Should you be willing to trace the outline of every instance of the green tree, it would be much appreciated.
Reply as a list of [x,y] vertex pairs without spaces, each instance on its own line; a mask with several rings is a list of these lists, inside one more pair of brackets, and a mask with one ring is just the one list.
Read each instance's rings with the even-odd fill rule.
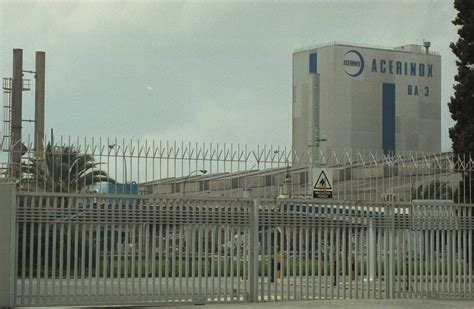
[[[450,44],[451,49],[458,59],[456,62],[458,69],[458,73],[455,77],[456,84],[454,86],[455,93],[448,104],[452,117],[455,122],[455,126],[449,129],[449,134],[453,143],[452,145],[454,153],[462,159],[468,159],[474,152],[474,1],[462,0],[454,0],[454,6],[458,13],[452,24],[459,26],[458,32],[459,36],[458,42]],[[460,184],[460,202],[470,202],[474,186],[473,173],[470,169],[469,171],[464,172],[463,179]]]
[[79,192],[85,187],[91,184],[99,182],[110,182],[115,183],[115,180],[109,177],[106,172],[97,167],[102,163],[95,161],[93,156],[88,154],[82,154],[72,147],[62,146],[53,147],[49,144],[45,151],[44,159],[31,158],[28,163],[22,167],[22,177],[18,184],[20,190],[33,191],[60,192],[70,193]]

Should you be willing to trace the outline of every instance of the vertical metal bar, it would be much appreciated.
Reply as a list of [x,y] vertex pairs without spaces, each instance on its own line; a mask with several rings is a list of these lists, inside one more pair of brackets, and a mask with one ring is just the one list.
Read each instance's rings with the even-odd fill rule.
[[359,261],[358,257],[359,245],[359,228],[358,226],[354,228],[354,236],[355,240],[354,247],[354,258],[355,278],[354,277],[355,284],[355,298],[358,299],[359,297],[359,284],[358,286],[359,278]]
[[221,257],[223,248],[222,247],[222,226],[218,226],[220,227],[217,230],[217,253],[218,251],[217,258],[217,273],[218,279],[217,296],[217,300],[220,301],[222,300],[221,297],[222,284],[221,279],[222,276],[221,271]]
[[115,240],[115,225],[113,222],[110,226],[110,231],[111,235],[110,238],[111,238],[110,243],[110,268],[109,266],[110,271],[108,280],[110,283],[110,294],[108,295],[112,296],[114,293],[115,276],[114,275],[114,262],[115,258],[114,254],[115,254],[114,250]]
[[[365,229],[362,225],[359,230],[360,230],[359,238],[359,242],[360,266],[360,278],[361,298],[363,299],[365,298],[364,293],[364,289],[365,283],[364,285],[365,269],[364,249],[365,241],[364,235],[365,233]],[[362,211],[363,211],[361,208],[361,217],[363,216]]]
[[293,284],[293,299],[297,300],[297,279],[298,271],[297,273],[296,263],[298,259],[298,248],[297,243],[298,245],[297,238],[297,228],[293,226],[293,232],[292,230],[293,238],[293,274],[292,278]]
[[278,230],[277,225],[275,221],[275,219],[273,219],[274,221],[272,225],[273,229],[272,228],[273,238],[273,260],[272,262],[274,266],[273,265],[273,269],[274,275],[273,273],[274,279],[274,300],[277,301],[278,297],[278,285],[279,275],[278,277],[279,272],[278,271],[277,260],[281,261],[279,256],[277,240],[278,238]]
[[[407,280],[409,276],[407,274],[407,259],[408,259],[406,250],[406,231],[403,227],[401,230],[402,240],[402,258],[401,262],[402,266],[402,280],[398,279],[402,282],[401,292],[400,292],[403,298],[407,298],[407,292],[406,288],[408,287],[408,280]],[[403,215],[405,216],[407,215],[405,211],[403,211]]]
[[440,296],[440,264],[442,260],[440,256],[441,252],[440,248],[441,244],[440,245],[441,239],[440,241],[441,235],[440,226],[437,226],[437,230],[435,232],[435,254],[436,274],[436,294]]
[[457,263],[456,254],[456,229],[455,231],[454,228],[449,232],[451,232],[451,236],[452,240],[451,245],[452,253],[452,261],[451,266],[452,270],[452,274],[451,278],[452,282],[451,288],[452,286],[452,295],[455,296],[456,292],[456,261]]
[[393,205],[389,205],[391,221],[389,233],[388,232],[389,238],[389,264],[389,281],[388,279],[390,289],[389,294],[390,298],[394,298],[394,288],[395,284],[394,279],[394,266],[395,262],[394,245],[394,215],[395,217],[394,211],[394,207]]
[[463,273],[463,289],[462,289],[464,297],[468,295],[467,286],[467,269],[468,265],[467,260],[468,256],[467,255],[467,251],[468,245],[466,235],[468,231],[467,228],[468,217],[467,216],[467,207],[463,207],[462,215],[463,219],[466,223],[462,230],[462,238],[463,242],[462,247]]
[[[216,225],[211,227],[211,256],[210,254],[211,263],[210,268],[211,266],[211,293],[210,293],[212,301],[216,300],[217,298],[217,292],[215,288],[215,283],[216,267],[215,263],[216,245],[216,232],[218,231],[219,227]],[[250,268],[250,263],[249,266]]]
[[184,226],[181,224],[179,227],[178,247],[178,269],[179,285],[178,289],[181,300],[183,296],[182,281],[182,279],[187,275],[183,275],[182,258],[183,240],[184,230]]
[[[455,253],[456,251],[457,261],[457,278],[456,278],[458,286],[457,291],[459,296],[461,295],[462,287],[461,283],[462,279],[462,270],[461,265],[462,267],[462,261],[461,261],[463,256],[462,253],[462,227],[458,225],[457,236],[457,247]],[[460,207],[457,215],[462,217],[462,208]]]
[[[27,294],[25,286],[26,274],[26,251],[27,233],[27,229],[28,225],[26,221],[27,220],[24,220],[21,225],[22,225],[22,230],[21,235],[22,233],[21,258],[21,281],[19,294],[21,295],[20,302],[22,304],[26,304],[26,298],[28,294]],[[28,197],[24,197],[23,200],[23,208],[25,208],[27,204]],[[53,273],[54,271],[54,262],[55,262],[53,257]],[[53,292],[54,294],[54,289]]]
[[[164,273],[165,289],[164,293],[165,297],[166,300],[170,300],[169,284],[170,264],[170,253],[169,255],[170,250],[169,246],[170,240],[170,227],[167,223],[164,229],[165,236],[164,237],[164,261],[165,265],[164,269]],[[188,286],[188,282],[189,272],[188,272],[186,277],[187,283],[186,281],[186,286]],[[186,262],[190,261],[188,260],[189,256],[187,256]],[[186,291],[189,297],[189,290],[186,290]],[[186,242],[189,243],[189,237]]]
[[451,295],[452,285],[452,272],[453,260],[452,255],[453,257],[452,246],[452,231],[450,228],[447,232],[447,248],[448,259],[447,268],[447,289],[448,295]]
[[[242,289],[241,293],[243,296],[243,301],[249,301],[248,292],[248,282],[249,278],[248,273],[249,254],[250,236],[249,228],[246,226],[244,226],[243,231],[243,246],[242,251],[243,267],[242,265],[243,271],[242,277],[243,279],[243,291]],[[249,208],[245,208],[244,212],[249,212]],[[249,221],[245,223],[249,223],[250,219]]]
[[260,271],[261,275],[260,282],[260,300],[265,301],[265,280],[266,276],[265,267],[266,244],[266,238],[265,231],[266,227],[264,222],[261,225],[261,235],[260,256]]
[[414,230],[413,233],[413,241],[414,239],[413,246],[413,259],[414,263],[413,267],[414,271],[414,274],[413,279],[414,277],[413,288],[414,295],[416,298],[419,294],[418,293],[419,289],[418,284],[418,278],[419,258],[419,253],[417,252],[418,244],[419,239],[418,241],[419,230]]
[[[196,227],[195,225],[191,225],[191,274],[192,294],[193,298],[195,297],[196,293],[196,245]],[[227,281],[225,281],[225,285],[227,285]],[[228,288],[224,289],[227,290],[227,289]]]
[[[42,248],[41,250],[42,236],[42,223],[38,222],[37,248],[36,267],[36,298],[36,302],[40,304],[42,299],[44,303],[44,300],[42,296],[40,291],[41,275],[41,261],[42,255],[41,257]],[[41,196],[39,199],[38,207],[41,209],[43,206],[43,199]]]
[[[74,269],[74,278],[73,295],[74,301],[77,301],[78,283],[78,269],[79,249],[78,245],[79,241],[79,223],[75,223],[74,226],[74,255],[73,259],[74,263],[73,267]],[[76,211],[78,211],[77,206],[75,210]]]
[[137,225],[135,221],[135,217],[134,215],[132,224],[130,225],[132,229],[131,234],[131,250],[130,254],[131,266],[131,278],[130,276],[131,282],[131,296],[135,296],[136,277],[135,276],[136,265],[135,260],[136,254],[135,256],[136,248],[136,231]]
[[[81,291],[80,295],[81,297],[85,297],[85,272],[86,252],[85,248],[86,238],[86,225],[83,223],[80,224],[81,236],[81,264],[80,268],[81,274],[80,273],[81,283]],[[81,210],[84,211],[84,209]]]
[[[119,210],[119,218],[117,224],[118,225],[117,232],[116,248],[117,256],[116,261],[117,269],[116,274],[117,272],[117,288],[113,294],[117,296],[122,296],[121,294],[122,278],[122,267],[125,262],[126,264],[126,260],[122,260],[122,255],[124,251],[125,243],[123,239],[123,226],[122,222],[123,214],[123,208],[122,206]],[[124,207],[128,207],[128,204],[127,206]]]
[[434,245],[434,233],[435,233],[433,225],[432,224],[431,229],[429,232],[430,240],[430,246],[429,250],[430,254],[430,294],[433,295],[434,293],[434,262],[435,264],[434,254],[435,250]]
[[203,232],[201,227],[198,227],[197,234],[198,232],[198,246],[197,250],[198,250],[197,262],[197,266],[198,286],[198,293],[200,297],[202,294],[202,283],[203,285],[202,278],[203,274],[201,269],[203,265],[202,264],[202,253],[203,249],[202,246]]
[[[349,279],[348,278],[349,283],[349,299],[352,299],[352,292],[354,275],[354,259],[352,247],[353,232],[352,227],[352,222],[349,222],[349,228],[347,238],[348,236],[348,245],[347,243],[348,251],[348,255],[349,275],[348,273]],[[352,215],[352,208],[350,205],[348,210],[350,215],[351,217]]]
[[291,251],[292,247],[290,245],[290,240],[292,237],[292,227],[288,226],[285,227],[286,231],[286,248],[288,257],[286,261],[286,265],[285,270],[287,278],[287,298],[288,302],[290,299],[291,293],[290,295],[291,287],[291,265],[292,265],[290,257],[291,257]]
[[95,280],[95,296],[98,297],[99,295],[99,288],[100,268],[100,238],[101,240],[100,233],[100,225],[98,222],[96,225],[95,235],[96,239],[95,256]]
[[[49,298],[50,294],[50,290],[48,286],[49,276],[50,252],[49,242],[50,238],[50,225],[49,220],[45,225],[45,248],[44,269],[44,283],[43,281],[44,289],[44,303],[48,303]],[[46,203],[46,207],[50,208],[50,199],[49,196]],[[18,227],[16,231],[19,231]],[[19,244],[18,240],[17,243]],[[53,267],[53,265],[50,266]],[[18,256],[17,259],[18,261]]]
[[[240,249],[241,239],[241,232],[242,234],[241,226],[237,226],[236,229],[236,233],[237,237],[236,242],[236,255],[235,259],[237,263],[236,262],[236,267],[237,289],[237,300],[240,300],[241,287],[240,286],[241,271],[240,267],[241,255]],[[207,259],[205,265],[206,287],[206,294],[207,292]],[[207,244],[205,244],[205,252],[207,255]],[[207,241],[207,232],[205,236],[205,241]]]
[[[315,283],[316,273],[316,259],[319,259],[316,249],[316,231],[315,222],[314,222],[316,218],[314,214],[314,212],[312,215],[313,221],[311,227],[311,263],[312,295],[312,300],[316,299],[316,287]],[[313,208],[313,213],[316,208],[313,204],[312,210]],[[283,287],[283,283],[282,281],[282,285]],[[282,252],[284,252],[283,249]],[[283,279],[283,274],[282,277]]]
[[[329,232],[329,273],[330,275],[329,280],[329,284],[331,288],[330,293],[331,300],[332,299],[334,299],[334,284],[333,282],[335,274],[334,273],[334,268],[333,266],[335,262],[334,259],[335,252],[334,251],[335,244],[334,237],[334,228],[335,227],[331,226],[328,228]],[[329,214],[330,218],[329,219],[330,221],[332,216],[333,215]],[[332,205],[329,207],[333,208]],[[332,213],[332,208],[331,211]]]
[[[31,220],[29,224],[29,231],[30,233],[28,241],[29,241],[29,278],[28,299],[30,304],[33,304],[33,272],[34,268],[33,264],[34,258],[34,245],[35,241],[34,238],[34,232],[35,224],[33,220]],[[32,199],[32,203],[34,206],[35,202],[34,204],[35,199],[33,197]]]
[[[383,286],[386,284],[383,282],[385,279],[385,274],[384,272],[386,263],[384,254],[382,250],[383,246],[383,236],[384,228],[383,226],[379,226],[377,233],[377,241],[378,253],[377,260],[378,258],[377,267],[379,286],[379,293],[378,298],[380,299],[382,298],[383,290]],[[379,207],[378,208],[379,215],[381,213],[382,209],[383,208]]]
[[[129,241],[130,237],[129,233],[130,229],[130,223],[126,222],[125,226],[124,237],[124,277],[124,291],[123,295],[126,296],[130,295],[129,291],[128,284],[130,276],[129,273],[129,249],[130,243]],[[127,215],[127,221],[129,220]]]
[[259,213],[259,201],[254,199],[253,204],[249,204],[250,210],[250,219],[249,232],[250,236],[249,251],[249,262],[248,266],[249,274],[249,301],[254,302],[258,301],[258,286],[257,288],[258,280],[258,247],[259,239],[258,235],[259,229],[259,223],[258,219]]
[[[137,224],[138,232],[138,248],[136,258],[137,256],[137,264],[138,289],[137,294],[142,297],[144,291],[142,283],[142,279],[143,253],[143,225],[144,224],[141,223]],[[143,211],[143,204],[141,201],[139,206],[141,211]]]
[[[384,255],[383,253],[384,259],[384,273],[385,293],[385,298],[389,298],[390,285],[389,272],[389,266],[388,264],[390,263],[388,253],[389,248],[388,247],[388,235],[387,220],[385,220],[385,224],[383,234],[383,249]],[[384,208],[384,212],[385,216],[389,215],[387,210],[388,210],[386,206]]]
[[[306,290],[305,299],[309,299],[309,289],[310,285],[309,280],[309,257],[310,259],[309,252],[309,224],[306,223],[305,232],[305,244],[304,248],[305,254],[305,280]],[[308,209],[305,213],[307,219],[309,214],[309,210]],[[306,205],[307,209],[309,208],[309,205]],[[276,265],[275,268],[276,270]],[[276,279],[275,282],[277,281]]]
[[88,280],[88,297],[91,298],[92,292],[92,283],[93,269],[92,265],[93,251],[93,225],[94,224],[90,223],[86,226],[88,226]]
[[[160,299],[163,299],[163,269],[164,263],[166,263],[163,258],[163,228],[164,225],[163,222],[159,222],[158,229],[158,275],[159,281],[158,294],[160,295]],[[164,207],[159,211],[165,211],[165,207]]]
[[425,289],[424,294],[426,295],[429,291],[429,273],[430,265],[429,260],[430,262],[429,247],[430,244],[429,239],[429,231],[427,226],[423,231],[424,236],[424,253],[425,273],[424,277],[425,281]]
[[[469,212],[468,217],[470,224],[469,223],[468,236],[468,246],[467,244],[468,252],[468,261],[473,261],[473,254],[472,250],[473,238],[472,239],[473,229],[472,223],[473,217],[472,204],[470,204],[469,207]],[[469,277],[468,275],[469,281],[469,295],[473,296],[472,295],[473,292],[472,287],[473,286],[472,281],[473,276],[472,271],[473,267],[471,264],[469,267]],[[470,181],[472,180],[470,177]],[[470,184],[471,186],[472,188],[472,184]]]
[[172,224],[172,235],[171,239],[172,243],[171,250],[172,250],[171,255],[171,282],[172,280],[171,289],[171,296],[172,300],[176,300],[175,290],[176,291],[177,291],[176,284],[177,283],[175,271],[176,269],[176,247],[178,243],[177,237],[177,233],[176,224]]
[[[60,282],[59,287],[59,299],[60,303],[63,299],[63,270],[64,250],[64,224],[62,221],[60,224],[59,238],[60,242],[59,247],[59,271],[58,269]],[[65,199],[63,196],[61,199],[61,215],[63,216],[65,212],[64,209],[65,211],[64,205]]]
[[[152,296],[153,300],[155,299],[156,287],[156,266],[157,268],[156,260],[156,256],[157,252],[156,247],[156,238],[157,240],[156,231],[156,222],[155,220],[152,224],[152,236],[151,245],[152,243],[151,251],[152,249],[151,256],[151,263],[152,285]],[[157,203],[159,203],[155,200],[153,204],[153,215],[155,215],[157,211]],[[182,297],[181,285],[180,283],[179,292],[180,290],[180,294]],[[181,239],[182,233],[180,233],[180,241],[181,243]],[[180,255],[180,266],[182,260]],[[180,273],[180,277],[182,277],[181,271]],[[160,267],[159,263],[157,267]]]
[[[419,292],[419,296],[423,296],[423,278],[424,280],[423,269],[424,258],[423,251],[423,239],[424,229],[422,226],[418,232],[418,272],[419,270],[418,277],[419,282],[418,286]],[[422,214],[422,209],[421,211],[420,211]]]
[[[72,223],[70,222],[67,223],[67,233],[66,238],[67,236],[66,243],[66,293],[65,295],[66,301],[69,301],[71,288],[71,278],[70,274],[71,270],[71,243]],[[68,202],[69,209],[68,209],[70,212],[71,202]]]
[[[284,264],[288,257],[284,255],[286,251],[285,242],[285,229],[283,221],[283,215],[280,220],[280,229],[281,227],[280,234],[280,274],[281,278],[280,283],[280,300],[283,301],[284,299],[284,277],[285,279]],[[284,203],[280,203],[281,211],[283,212]],[[313,289],[314,287],[314,275],[313,277]]]
[[445,273],[446,275],[445,268],[445,257],[446,253],[445,246],[445,238],[446,230],[442,230],[441,233],[441,288],[443,295],[446,291],[445,282]]
[[107,295],[108,286],[107,288],[107,271],[108,269],[107,264],[108,244],[108,231],[109,229],[108,224],[104,224],[103,231],[104,237],[103,246],[103,250],[102,265],[103,263],[102,270],[102,279],[103,297]]
[[229,227],[227,224],[224,230],[224,259],[223,257],[224,265],[224,288],[223,299],[224,301],[228,300],[228,288],[229,268],[228,262],[229,258],[228,253],[229,231]]
[[[350,261],[349,254],[347,254],[347,229],[346,224],[344,221],[342,228],[342,236],[341,251],[342,257],[341,255],[342,269],[342,298],[346,300],[346,284],[347,276],[346,278],[347,267],[346,267]],[[342,210],[343,212],[342,217],[344,218],[347,210],[345,205],[344,204]],[[350,278],[350,273],[349,275],[349,280]]]
[[267,205],[266,210],[266,215],[264,212],[264,216],[267,215],[265,227],[266,235],[266,239],[265,243],[266,247],[266,256],[265,254],[266,266],[267,270],[266,271],[267,286],[266,291],[266,295],[265,300],[271,300],[271,284],[271,279],[273,275],[272,268],[272,262],[273,264],[271,253],[272,255],[271,246],[271,238],[272,240],[271,231],[270,214],[270,210],[271,206]]
[[[340,229],[343,227],[336,227],[336,243],[335,262],[335,272],[334,276],[335,276],[336,294],[336,298],[340,300],[340,285],[339,287],[340,281],[340,273],[339,269],[340,265],[339,261],[340,259]],[[340,207],[336,206],[336,210],[340,209],[338,208]]]

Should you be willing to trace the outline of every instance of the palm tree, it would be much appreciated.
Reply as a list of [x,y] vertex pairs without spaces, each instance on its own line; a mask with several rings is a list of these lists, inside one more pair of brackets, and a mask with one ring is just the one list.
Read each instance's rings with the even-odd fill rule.
[[18,184],[20,190],[31,191],[61,192],[68,193],[80,192],[84,188],[94,183],[101,182],[108,182],[115,183],[115,180],[109,177],[106,172],[97,167],[102,163],[95,161],[93,156],[88,154],[82,154],[72,147],[64,146],[51,146],[49,143],[46,148],[44,159],[30,158],[28,163],[22,166],[22,177]]

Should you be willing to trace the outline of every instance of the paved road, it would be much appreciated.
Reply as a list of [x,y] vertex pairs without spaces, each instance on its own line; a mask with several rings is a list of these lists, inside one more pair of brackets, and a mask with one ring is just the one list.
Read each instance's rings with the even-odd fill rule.
[[[336,301],[332,300],[310,301],[280,302],[270,302],[254,304],[213,304],[196,307],[197,306],[181,306],[177,309],[185,308],[194,309],[234,309],[269,308],[282,309],[286,308],[291,309],[295,308],[299,309],[308,308],[353,308],[374,309],[378,308],[397,309],[454,309],[474,308],[474,300],[442,300],[426,299],[404,300],[348,300]],[[165,307],[169,309],[173,307]]]

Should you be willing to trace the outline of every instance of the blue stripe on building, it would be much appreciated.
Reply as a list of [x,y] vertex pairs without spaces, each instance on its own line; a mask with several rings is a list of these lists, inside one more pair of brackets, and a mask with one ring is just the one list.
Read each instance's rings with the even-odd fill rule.
[[391,83],[383,83],[382,96],[383,103],[382,118],[382,125],[383,129],[382,140],[383,150],[384,154],[393,154],[395,151],[395,84]]
[[309,55],[309,73],[317,73],[317,53],[313,53]]

